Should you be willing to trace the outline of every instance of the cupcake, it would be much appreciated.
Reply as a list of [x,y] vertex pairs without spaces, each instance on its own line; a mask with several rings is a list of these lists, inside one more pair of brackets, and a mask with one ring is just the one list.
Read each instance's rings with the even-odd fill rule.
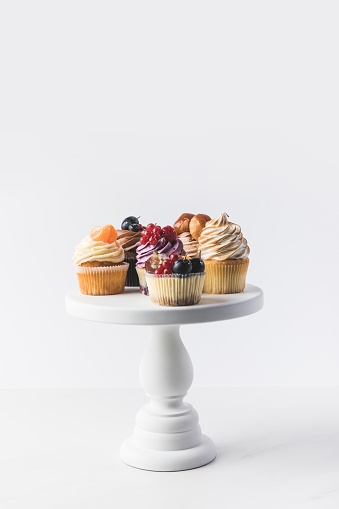
[[207,222],[200,235],[198,241],[198,248],[205,263],[206,276],[204,286],[203,293],[218,294],[241,293],[245,289],[246,278],[249,262],[248,256],[250,252],[246,239],[243,236],[239,225],[229,222],[226,213],[222,213],[215,219]]
[[179,234],[178,238],[182,241],[183,245],[183,247],[187,256],[192,258],[197,257],[198,257],[198,241],[193,238],[189,232],[184,232],[180,234]]
[[175,230],[170,226],[161,227],[150,222],[145,230],[142,231],[142,237],[140,241],[137,245],[136,253],[137,259],[136,269],[138,274],[141,294],[148,295],[148,291],[145,273],[145,264],[152,256],[156,252],[163,257],[170,257],[171,254],[176,254],[180,255],[185,254],[183,247],[182,241],[178,239]]
[[124,263],[124,251],[117,240],[117,233],[115,229],[112,225],[106,225],[102,227],[94,227],[89,236],[85,237],[76,248],[73,258],[80,288],[80,293],[88,295],[108,295],[122,293],[124,289],[127,272],[129,267],[128,263]]
[[156,252],[146,263],[145,276],[148,287],[150,298],[153,303],[163,306],[184,306],[197,304],[201,298],[205,278],[204,263],[200,258],[188,258],[173,254],[168,258],[161,258]]
[[125,286],[130,287],[135,287],[139,286],[139,279],[136,270],[136,247],[141,238],[141,230],[144,228],[139,224],[139,220],[134,216],[128,216],[122,223],[121,230],[117,230],[117,239],[124,251],[124,261],[129,264]]
[[202,230],[206,224],[211,219],[208,215],[204,214],[199,214],[195,215],[190,213],[183,213],[177,220],[174,224],[173,227],[177,234],[179,238],[183,243],[184,249],[187,256],[192,257],[198,257],[199,252],[198,249],[198,242],[197,240]]

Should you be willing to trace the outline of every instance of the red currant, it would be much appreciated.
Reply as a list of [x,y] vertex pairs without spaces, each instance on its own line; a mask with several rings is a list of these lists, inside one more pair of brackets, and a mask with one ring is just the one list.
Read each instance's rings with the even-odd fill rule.
[[175,231],[171,226],[168,225],[161,229],[161,233],[164,238],[169,242],[173,243],[177,239],[177,235]]
[[170,275],[172,272],[170,268],[165,268],[163,272],[163,274]]
[[158,241],[158,239],[154,236],[152,235],[149,240],[149,243],[152,245],[156,245]]
[[157,268],[154,274],[157,276],[161,275],[161,273],[162,275],[164,271],[163,269],[159,267],[158,270]]
[[142,237],[140,241],[141,244],[144,245],[148,242],[148,238],[146,237]]
[[163,265],[167,268],[171,268],[173,264],[172,263],[170,259],[166,259],[163,261]]
[[144,230],[144,228],[140,223],[139,225],[139,230],[142,231]]
[[153,223],[149,223],[147,226],[147,231],[151,232],[150,233],[152,232],[155,225]]
[[170,255],[170,260],[174,261],[173,262],[173,263],[180,258],[180,255],[176,253]]
[[148,230],[143,230],[142,233],[141,233],[143,237],[149,238],[151,236],[150,232],[146,231]]
[[155,226],[154,227],[152,231],[154,235],[154,233],[160,234],[158,235],[161,236],[161,227],[157,225]]

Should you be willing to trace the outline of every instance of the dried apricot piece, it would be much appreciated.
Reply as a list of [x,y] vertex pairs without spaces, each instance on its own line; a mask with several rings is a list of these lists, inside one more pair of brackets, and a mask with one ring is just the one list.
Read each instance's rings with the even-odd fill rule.
[[117,239],[117,233],[114,227],[113,226],[108,224],[102,227],[98,226],[94,227],[91,231],[90,236],[92,240],[105,242],[106,243],[112,243],[116,241]]

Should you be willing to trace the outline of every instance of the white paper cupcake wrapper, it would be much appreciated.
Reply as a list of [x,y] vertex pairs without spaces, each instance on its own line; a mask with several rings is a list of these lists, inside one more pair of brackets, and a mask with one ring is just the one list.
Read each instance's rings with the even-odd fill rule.
[[203,292],[211,294],[226,294],[239,293],[244,290],[246,282],[246,276],[250,259],[247,258],[243,260],[230,260],[218,263],[210,263],[209,261],[205,261],[205,265],[206,277]]
[[162,275],[156,276],[146,272],[145,276],[147,282],[149,294],[152,302],[164,306],[181,306],[197,304],[201,298],[205,277],[205,273],[201,273],[185,275]]
[[149,293],[145,275],[146,273],[146,272],[145,268],[142,268],[136,267],[136,270],[139,278],[140,292],[144,295],[148,295]]
[[114,266],[87,267],[75,266],[81,293],[88,295],[109,295],[121,293],[124,291],[125,282],[129,264],[124,262],[123,264]]

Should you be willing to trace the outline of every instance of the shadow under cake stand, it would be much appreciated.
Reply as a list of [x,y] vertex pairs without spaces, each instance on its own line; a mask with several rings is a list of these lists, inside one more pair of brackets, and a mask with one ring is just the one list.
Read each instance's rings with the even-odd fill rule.
[[150,342],[142,358],[140,368],[140,382],[150,400],[137,413],[134,434],[122,444],[120,454],[122,461],[131,466],[146,470],[161,471],[175,471],[191,469],[202,466],[212,461],[216,455],[216,448],[211,439],[201,433],[198,413],[190,404],[183,401],[193,381],[193,366],[188,353],[181,339],[179,331],[180,325],[202,323],[232,319],[252,314],[260,310],[263,305],[263,293],[260,288],[247,284],[243,293],[223,295],[213,295],[203,294],[200,303],[192,306],[174,307],[163,307],[152,304],[150,298],[140,294],[138,290],[127,288],[123,294],[108,296],[86,296],[75,290],[66,296],[66,311],[77,318],[106,323],[132,325],[151,325],[151,337]]

